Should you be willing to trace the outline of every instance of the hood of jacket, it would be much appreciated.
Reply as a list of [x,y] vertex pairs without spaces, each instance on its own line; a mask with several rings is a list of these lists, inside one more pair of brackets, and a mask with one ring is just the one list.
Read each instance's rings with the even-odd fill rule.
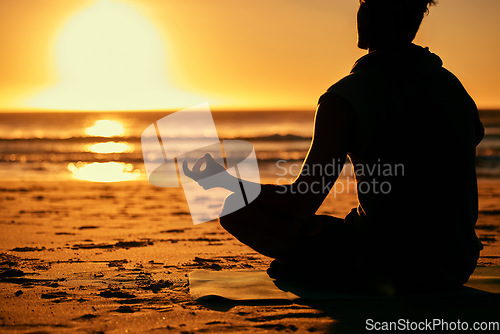
[[375,66],[387,74],[398,75],[426,77],[431,75],[442,68],[443,63],[440,57],[428,50],[430,49],[413,44],[409,44],[408,46],[391,49],[382,49],[371,52],[359,59],[352,68],[351,73],[359,71],[367,67]]

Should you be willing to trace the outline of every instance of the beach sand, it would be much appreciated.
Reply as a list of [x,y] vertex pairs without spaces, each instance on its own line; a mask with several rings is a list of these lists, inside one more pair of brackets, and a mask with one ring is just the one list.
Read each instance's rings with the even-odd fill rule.
[[[89,333],[182,332],[330,332],[349,332],[346,319],[359,321],[381,307],[354,301],[346,301],[330,304],[330,309],[310,303],[283,303],[279,304],[222,302],[209,304],[196,302],[190,299],[187,274],[194,269],[225,270],[266,269],[271,260],[254,252],[229,235],[215,221],[193,226],[181,188],[156,188],[145,182],[128,182],[104,184],[79,181],[57,182],[53,181],[37,182],[4,181],[0,187],[0,299],[0,332],[24,333],[80,332]],[[480,215],[477,231],[485,245],[480,265],[500,265],[500,181],[480,180]],[[343,217],[356,203],[355,194],[346,194],[335,198],[329,197],[319,212]]]

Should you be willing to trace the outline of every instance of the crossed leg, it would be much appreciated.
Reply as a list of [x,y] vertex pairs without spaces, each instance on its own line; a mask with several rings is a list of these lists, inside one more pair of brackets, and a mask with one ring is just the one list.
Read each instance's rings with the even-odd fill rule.
[[314,272],[324,274],[338,273],[353,265],[356,257],[353,245],[355,239],[355,232],[353,227],[342,219],[330,216],[320,215],[314,215],[304,220],[298,220],[292,217],[269,210],[256,201],[232,213],[225,214],[225,210],[237,200],[235,196],[230,195],[226,200],[219,220],[222,227],[240,241],[263,255],[276,259],[272,264],[268,272],[273,278],[284,278],[284,276],[292,276],[296,277],[314,275]]

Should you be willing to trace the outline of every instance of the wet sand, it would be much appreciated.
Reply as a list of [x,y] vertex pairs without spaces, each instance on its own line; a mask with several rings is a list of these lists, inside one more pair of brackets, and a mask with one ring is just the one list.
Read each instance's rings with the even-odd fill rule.
[[[130,182],[107,184],[74,181],[66,182],[20,182],[4,181],[0,187],[0,331],[25,333],[68,332],[104,333],[165,332],[317,332],[342,331],[350,321],[362,322],[372,310],[380,309],[380,304],[346,301],[330,304],[328,309],[316,303],[287,303],[281,304],[220,302],[210,304],[194,302],[190,298],[187,274],[194,269],[225,270],[266,269],[271,261],[241,244],[214,222],[193,226],[182,190],[153,187],[146,182]],[[480,262],[482,266],[500,265],[500,181],[480,180],[480,214],[477,231],[485,246]],[[357,203],[354,194],[347,194],[337,198],[329,197],[319,212],[343,216]],[[410,315],[419,313],[413,309],[408,311]],[[387,311],[397,306],[389,305]]]

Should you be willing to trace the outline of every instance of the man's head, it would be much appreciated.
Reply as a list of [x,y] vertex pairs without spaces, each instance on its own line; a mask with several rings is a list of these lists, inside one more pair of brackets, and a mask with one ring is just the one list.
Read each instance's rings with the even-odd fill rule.
[[358,47],[362,49],[374,49],[382,47],[389,47],[411,43],[415,37],[424,16],[428,11],[429,6],[435,4],[437,0],[360,0],[360,7],[358,13]]

